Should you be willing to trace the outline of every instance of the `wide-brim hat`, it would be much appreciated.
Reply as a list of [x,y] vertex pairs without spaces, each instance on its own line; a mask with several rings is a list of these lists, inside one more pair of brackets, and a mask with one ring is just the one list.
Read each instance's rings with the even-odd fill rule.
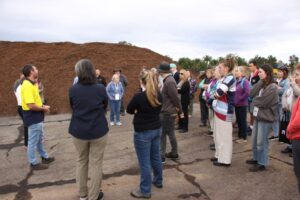
[[157,67],[159,68],[157,68],[160,73],[170,73],[170,64],[168,63],[162,63]]

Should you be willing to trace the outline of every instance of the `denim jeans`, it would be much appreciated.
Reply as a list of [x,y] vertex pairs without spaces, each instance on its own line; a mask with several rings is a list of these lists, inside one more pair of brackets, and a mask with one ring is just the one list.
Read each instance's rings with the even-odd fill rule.
[[121,101],[119,100],[109,100],[110,110],[111,108],[110,117],[110,122],[114,122],[114,118],[116,115],[116,122],[120,122],[120,111]]
[[[161,129],[156,129],[152,130],[149,130],[141,132],[134,132],[134,144],[138,160],[141,173],[140,180],[140,191],[145,195],[151,194],[151,187],[152,181],[156,185],[162,185],[163,178],[162,175],[162,164],[160,154],[160,143]],[[154,174],[153,181],[151,175],[152,169]]]
[[266,166],[268,163],[269,140],[268,137],[270,130],[271,132],[272,126],[273,123],[266,122],[260,121],[259,122],[256,118],[254,121],[252,133],[252,143],[253,159],[256,160],[257,160],[258,164]]
[[28,150],[27,148],[28,158],[29,162],[34,165],[37,164],[38,164],[38,162],[36,158],[35,153],[36,147],[41,157],[46,158],[48,158],[48,155],[44,148],[43,139],[44,136],[43,131],[43,122],[41,122],[39,123],[30,125],[28,128]]
[[171,151],[173,155],[179,154],[178,153],[177,146],[177,142],[174,130],[175,126],[175,119],[176,115],[174,115],[174,116],[168,113],[162,113],[161,116],[162,129],[161,142],[161,156],[164,157],[165,157],[166,149],[166,136],[168,135],[170,141],[171,147]]
[[247,106],[242,106],[238,107],[235,107],[236,119],[238,126],[238,134],[239,138],[247,139]]

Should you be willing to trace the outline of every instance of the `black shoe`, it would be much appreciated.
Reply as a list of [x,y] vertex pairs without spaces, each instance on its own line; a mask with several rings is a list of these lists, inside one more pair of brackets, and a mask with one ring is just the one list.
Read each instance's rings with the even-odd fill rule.
[[30,164],[31,169],[34,170],[43,170],[48,169],[48,166],[44,164],[39,163],[37,164]]
[[176,127],[175,130],[181,130],[183,128],[179,127]]
[[253,165],[249,170],[250,172],[254,172],[263,171],[266,169],[264,165],[256,164],[257,165]]
[[269,140],[273,140],[278,139],[278,136],[273,136],[269,137]]
[[179,155],[178,154],[174,155],[173,156],[172,152],[168,152],[170,153],[166,153],[165,156],[167,158],[174,160],[178,160],[179,159]]
[[247,131],[248,133],[251,132],[252,132],[252,131],[251,127],[247,127]]
[[43,164],[49,164],[55,160],[55,158],[54,157],[50,157],[46,158],[41,157],[42,163]]
[[180,132],[178,133],[185,133],[189,131],[187,129],[183,129],[178,131]]
[[288,153],[292,153],[292,149],[288,147],[285,148],[285,149],[280,152],[284,154]]
[[161,162],[164,163],[165,163],[165,157],[161,157]]
[[213,131],[208,131],[207,135],[212,136],[213,135]]
[[214,157],[210,159],[213,163],[214,162],[218,160],[216,157]]
[[257,160],[251,159],[247,160],[246,161],[247,164],[252,164],[253,165],[257,164]]
[[215,144],[210,144],[209,149],[213,151],[215,150]]
[[228,167],[232,164],[228,164],[217,162],[219,161],[215,161],[214,160],[213,165],[223,167]]
[[152,182],[153,186],[155,186],[157,188],[162,189],[160,188],[164,188],[163,187],[162,183],[161,185],[153,183]]
[[98,196],[97,200],[103,200],[104,198],[104,194],[101,190]]

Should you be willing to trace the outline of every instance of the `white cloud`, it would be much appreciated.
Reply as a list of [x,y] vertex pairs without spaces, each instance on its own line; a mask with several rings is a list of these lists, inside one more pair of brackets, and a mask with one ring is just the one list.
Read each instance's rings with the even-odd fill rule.
[[231,0],[227,1],[219,0],[166,0],[162,1],[130,0],[125,1],[117,0],[106,1],[88,0],[84,1],[64,0],[4,0],[0,1],[0,39],[16,41],[40,41],[53,42],[57,41],[88,42],[94,41],[109,42],[127,41],[136,45],[148,48],[176,59],[183,56],[194,57],[201,57],[208,53],[214,57],[223,56],[228,53],[236,53],[249,59],[257,54],[262,55],[273,55],[282,60],[287,61],[289,55],[294,54],[300,56],[300,52],[296,47],[300,46],[299,35],[300,28],[299,26],[300,20],[298,12],[300,8],[300,2],[296,0],[267,0],[263,1],[257,0],[247,1]]

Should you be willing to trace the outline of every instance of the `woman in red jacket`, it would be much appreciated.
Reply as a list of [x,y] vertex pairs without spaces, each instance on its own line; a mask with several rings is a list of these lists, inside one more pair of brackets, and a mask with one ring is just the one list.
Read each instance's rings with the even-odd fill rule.
[[[294,165],[294,171],[296,176],[298,180],[298,189],[300,194],[300,98],[298,98],[298,99],[294,106],[292,111],[292,115],[287,130],[287,135],[288,139],[290,139],[292,143],[292,149]],[[295,79],[299,79],[300,75],[300,63],[296,66]]]

